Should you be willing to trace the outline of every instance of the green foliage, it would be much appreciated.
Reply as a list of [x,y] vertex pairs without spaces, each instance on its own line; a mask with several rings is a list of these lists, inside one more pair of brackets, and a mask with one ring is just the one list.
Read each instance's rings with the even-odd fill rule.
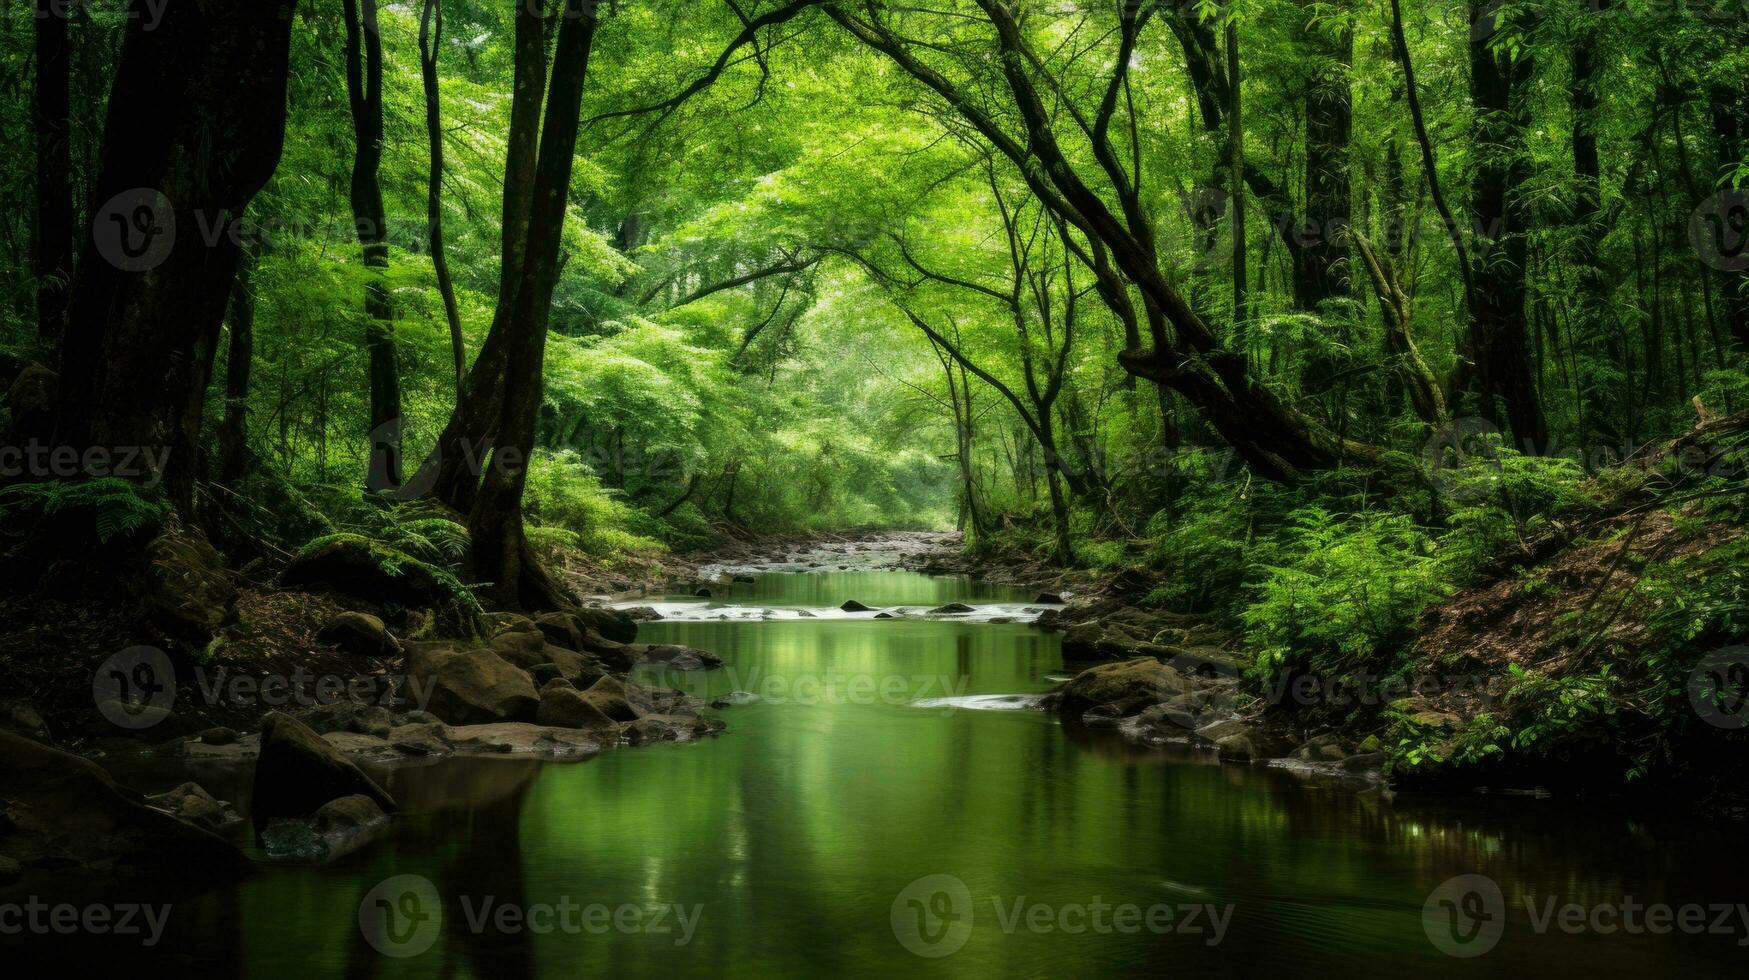
[[630,552],[660,551],[663,545],[655,537],[663,531],[660,524],[624,502],[618,495],[601,487],[600,481],[585,467],[575,453],[538,454],[532,462],[524,498],[525,510],[533,525],[529,530],[530,541],[541,547],[577,547],[593,555],[613,559]]
[[112,476],[78,481],[54,481],[14,484],[0,489],[0,517],[11,523],[30,520],[46,521],[58,518],[64,523],[70,520],[88,528],[99,544],[106,544],[114,539],[159,526],[168,514],[168,509],[154,493],[131,481]]
[[1429,537],[1406,516],[1379,512],[1340,516],[1311,505],[1294,511],[1269,550],[1270,561],[1254,563],[1257,580],[1249,587],[1254,599],[1240,617],[1257,652],[1256,670],[1271,677],[1283,670],[1339,675],[1361,668],[1393,664],[1396,645],[1404,642],[1424,607],[1450,591],[1441,579]]
[[1488,565],[1526,553],[1533,536],[1546,529],[1553,516],[1584,501],[1587,485],[1580,463],[1566,458],[1526,456],[1499,445],[1496,437],[1484,453],[1471,455],[1460,465],[1438,472],[1453,505],[1447,520],[1451,530],[1440,538],[1440,557],[1451,580],[1466,583]]

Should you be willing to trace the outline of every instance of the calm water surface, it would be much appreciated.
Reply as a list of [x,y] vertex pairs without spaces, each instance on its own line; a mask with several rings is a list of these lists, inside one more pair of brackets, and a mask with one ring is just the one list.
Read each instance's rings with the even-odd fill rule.
[[[764,699],[724,710],[728,733],[705,743],[616,750],[582,763],[544,765],[523,760],[452,760],[383,776],[403,808],[388,839],[334,866],[270,868],[242,885],[178,899],[163,944],[183,951],[167,964],[267,976],[913,975],[1042,976],[1358,973],[1444,975],[1742,976],[1749,959],[1744,922],[1731,935],[1661,936],[1537,931],[1523,903],[1707,903],[1749,901],[1743,838],[1700,826],[1639,823],[1598,806],[1518,799],[1397,799],[1280,771],[1221,767],[1194,753],[1133,750],[1109,738],[1068,731],[1038,712],[913,706],[916,699],[1046,691],[1063,670],[1056,637],[1017,625],[927,620],[646,623],[641,638],[694,645],[720,653],[729,666],[711,674],[645,678],[705,694],[750,690]],[[868,572],[764,577],[711,601],[827,608],[853,597],[872,606],[1031,599],[950,579]],[[1429,942],[1422,911],[1432,889],[1469,872],[1491,877],[1508,905],[1498,945],[1476,959],[1451,958]],[[403,958],[382,955],[360,935],[359,903],[375,884],[398,874],[425,877],[444,911],[427,952]],[[597,906],[596,933],[543,932],[469,921],[489,898],[494,907]],[[1112,929],[1124,905],[1140,918],[1139,932]]]

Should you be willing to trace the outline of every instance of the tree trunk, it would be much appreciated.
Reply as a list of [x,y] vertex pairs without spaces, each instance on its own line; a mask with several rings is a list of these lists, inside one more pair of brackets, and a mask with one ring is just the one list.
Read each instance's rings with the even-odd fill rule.
[[1249,360],[1249,348],[1246,332],[1249,315],[1247,296],[1247,241],[1244,186],[1243,177],[1245,167],[1241,56],[1237,19],[1229,19],[1226,30],[1229,90],[1228,112],[1230,183],[1232,218],[1232,260],[1233,348]]
[[428,201],[428,239],[435,278],[443,305],[451,339],[457,411],[464,410],[462,399],[466,368],[466,350],[456,295],[446,258],[443,229],[442,182],[445,169],[438,62],[438,53],[442,38],[442,17],[441,0],[426,0],[421,16],[419,40],[429,156]]
[[103,157],[92,200],[101,202],[81,257],[61,363],[56,442],[78,448],[166,450],[163,484],[171,500],[186,512],[191,506],[205,392],[241,246],[229,228],[276,169],[283,146],[292,2],[210,0],[168,4],[152,30],[144,16],[129,18],[107,113]]
[[377,15],[377,0],[343,0],[346,23],[345,55],[349,100],[355,138],[350,197],[356,232],[363,254],[363,264],[371,274],[365,298],[365,312],[369,318],[365,336],[368,365],[370,443],[366,487],[373,492],[398,489],[402,483],[401,437],[402,421],[401,396],[392,307],[384,278],[388,263],[384,206],[379,176],[383,145],[382,47]]
[[[998,0],[977,0],[994,29],[999,57],[991,62],[1007,85],[1025,135],[1018,137],[973,98],[916,56],[907,43],[875,21],[861,20],[839,7],[823,7],[827,16],[945,99],[952,109],[1016,167],[1032,192],[1054,215],[1109,251],[1111,265],[1087,263],[1107,279],[1098,292],[1107,301],[1133,284],[1149,312],[1152,350],[1130,349],[1119,355],[1120,365],[1128,372],[1177,389],[1263,477],[1290,482],[1307,471],[1333,468],[1345,461],[1376,462],[1379,450],[1338,436],[1288,405],[1250,374],[1246,359],[1227,349],[1218,336],[1169,282],[1159,263],[1152,222],[1114,158],[1109,142],[1096,133],[1093,142],[1101,173],[1117,188],[1122,218],[1085,179],[1056,139],[1050,106],[1027,73],[1027,48],[1014,11]],[[1115,60],[1127,70],[1128,59]]]
[[478,496],[469,516],[475,579],[487,581],[489,598],[505,609],[548,608],[564,603],[556,588],[531,555],[524,535],[521,504],[542,396],[544,355],[551,299],[557,273],[585,81],[596,24],[595,5],[587,0],[567,0],[559,27],[549,99],[541,133],[522,269],[508,336],[502,422]]
[[423,462],[418,482],[430,481],[433,495],[462,514],[471,511],[481,483],[483,458],[498,429],[504,394],[509,327],[522,277],[532,205],[546,77],[546,16],[541,3],[520,3],[515,10],[513,94],[502,207],[500,288],[494,318],[449,420],[431,456]]
[[1350,296],[1348,243],[1344,233],[1351,219],[1349,153],[1352,125],[1352,100],[1349,76],[1353,59],[1353,36],[1350,16],[1337,4],[1339,15],[1343,18],[1339,34],[1333,38],[1322,24],[1306,29],[1305,42],[1314,61],[1313,75],[1306,87],[1305,224],[1297,238],[1301,247],[1292,253],[1295,303],[1300,310],[1315,311],[1326,301]]
[[34,89],[36,213],[33,246],[34,272],[37,282],[37,319],[39,336],[48,341],[61,337],[67,317],[69,292],[73,275],[74,222],[70,161],[70,53],[68,24],[71,8],[45,0],[37,0],[35,7],[35,85]]
[[[1579,280],[1575,332],[1578,349],[1604,360],[1611,368],[1625,371],[1618,328],[1610,309],[1611,285],[1602,259],[1601,243],[1608,230],[1602,201],[1600,156],[1597,133],[1600,79],[1595,18],[1580,18],[1571,55],[1572,152],[1576,185],[1572,260]],[[1582,374],[1578,379],[1579,402],[1578,411],[1583,437],[1601,444],[1619,444],[1623,422],[1619,384],[1608,378],[1593,381]]]
[[1397,373],[1409,394],[1411,405],[1418,417],[1430,426],[1439,427],[1447,421],[1447,410],[1443,391],[1436,376],[1423,358],[1411,332],[1412,300],[1402,287],[1389,256],[1380,256],[1368,238],[1351,229],[1349,237],[1372,281],[1381,308],[1385,329],[1385,352],[1397,365]]
[[218,479],[221,484],[232,488],[244,474],[248,464],[247,433],[247,405],[252,364],[255,299],[253,285],[255,256],[249,253],[241,259],[232,293],[229,318],[230,334],[227,358],[224,413],[217,432],[218,450]]
[[[1749,231],[1743,226],[1745,202],[1741,196],[1723,198],[1736,213],[1703,217],[1705,234],[1718,236],[1714,243],[1718,255],[1733,260],[1734,269],[1725,270],[1723,294],[1727,326],[1740,352],[1749,352],[1749,268],[1741,265],[1749,259],[1745,236]],[[1749,94],[1742,86],[1735,90],[1719,87],[1712,90],[1709,100],[1720,170],[1749,161]]]
[[1527,340],[1526,291],[1530,213],[1522,188],[1529,175],[1526,133],[1529,123],[1529,88],[1535,65],[1528,51],[1516,53],[1493,46],[1494,31],[1485,29],[1495,15],[1484,0],[1470,0],[1473,29],[1470,41],[1471,70],[1470,89],[1476,115],[1474,145],[1479,149],[1472,192],[1475,228],[1486,251],[1473,270],[1475,289],[1471,299],[1471,346],[1476,368],[1481,416],[1499,423],[1497,403],[1502,404],[1515,441],[1522,451],[1535,454],[1548,446],[1548,432]]

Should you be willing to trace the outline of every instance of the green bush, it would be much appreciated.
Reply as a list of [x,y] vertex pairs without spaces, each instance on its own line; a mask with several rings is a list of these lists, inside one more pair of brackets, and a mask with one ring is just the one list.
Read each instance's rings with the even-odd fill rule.
[[1268,676],[1284,670],[1340,674],[1363,668],[1382,674],[1397,666],[1392,651],[1407,638],[1424,607],[1447,594],[1429,537],[1405,515],[1377,512],[1338,517],[1314,505],[1293,511],[1271,547],[1278,557],[1274,562],[1253,562],[1252,601],[1240,618],[1257,653],[1257,672]]

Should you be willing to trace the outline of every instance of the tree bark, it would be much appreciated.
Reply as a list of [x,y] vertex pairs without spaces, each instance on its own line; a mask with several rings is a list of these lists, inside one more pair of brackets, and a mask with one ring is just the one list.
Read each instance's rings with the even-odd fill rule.
[[428,199],[428,239],[435,279],[438,287],[451,339],[457,410],[463,410],[462,399],[466,368],[466,348],[455,290],[447,262],[443,229],[442,182],[445,169],[438,62],[443,26],[441,0],[426,0],[421,16],[419,40],[429,156]]
[[278,165],[284,137],[292,1],[210,0],[204,3],[170,2],[151,31],[140,0],[128,22],[107,112],[103,156],[92,199],[99,204],[91,233],[84,243],[61,362],[56,442],[77,448],[149,448],[167,451],[162,483],[170,499],[186,513],[191,507],[205,393],[240,251],[239,238],[230,228]]
[[342,0],[346,24],[345,58],[349,101],[355,140],[349,200],[365,267],[370,274],[364,305],[368,321],[365,333],[369,403],[369,458],[366,485],[370,491],[394,490],[402,485],[401,439],[402,415],[398,357],[395,344],[392,306],[384,278],[388,263],[386,218],[379,176],[384,134],[382,90],[383,62],[376,0]]
[[33,252],[39,337],[57,341],[64,331],[73,272],[74,226],[70,155],[70,54],[68,18],[72,9],[48,0],[36,0],[34,45],[36,65],[34,86],[36,215]]
[[218,428],[218,478],[221,484],[231,488],[244,474],[248,465],[247,432],[247,404],[251,377],[255,302],[253,280],[255,256],[247,253],[240,261],[230,303],[229,320],[230,333],[227,357],[224,412]]
[[[1749,86],[1740,86],[1734,90],[1722,87],[1714,88],[1709,97],[1713,131],[1717,142],[1719,170],[1749,162],[1749,90]],[[1725,272],[1723,289],[1726,321],[1730,333],[1739,352],[1749,352],[1749,268]],[[1745,249],[1745,229],[1738,223],[1734,228],[1730,216],[1719,216],[1722,220],[1718,226],[1706,228],[1708,233],[1717,235],[1721,253],[1741,257],[1749,254]],[[1740,211],[1735,217],[1739,223],[1742,217]],[[1739,31],[1739,36],[1749,32]],[[1737,208],[1742,209],[1740,199]]]
[[476,579],[488,582],[486,590],[493,602],[508,609],[550,608],[564,603],[556,588],[532,556],[524,535],[521,505],[542,397],[544,356],[551,300],[556,278],[588,63],[596,26],[596,5],[590,0],[566,0],[558,33],[549,99],[542,128],[521,275],[508,334],[502,424],[468,521],[472,542],[472,564]]
[[1343,19],[1339,33],[1333,38],[1318,26],[1306,30],[1305,42],[1316,65],[1306,90],[1305,224],[1297,237],[1300,247],[1292,253],[1295,303],[1301,310],[1315,311],[1327,300],[1350,297],[1348,241],[1344,233],[1351,220],[1349,153],[1352,128],[1352,100],[1349,76],[1353,59],[1353,32],[1348,13],[1336,5]]
[[546,16],[542,2],[517,3],[515,15],[513,94],[502,205],[500,286],[494,317],[474,363],[468,372],[456,406],[431,455],[422,464],[419,481],[431,480],[433,496],[462,514],[472,510],[481,482],[483,458],[498,429],[504,394],[509,327],[522,277],[533,197],[546,79]]
[[1371,279],[1381,308],[1385,327],[1385,351],[1396,364],[1397,372],[1408,391],[1411,405],[1418,417],[1430,426],[1439,427],[1447,422],[1447,408],[1443,391],[1436,376],[1423,358],[1411,332],[1412,316],[1412,301],[1401,285],[1389,256],[1381,256],[1367,237],[1350,228],[1349,236]]
[[1470,0],[1473,28],[1470,41],[1470,90],[1476,114],[1474,141],[1479,150],[1472,192],[1475,227],[1488,252],[1472,271],[1476,285],[1471,297],[1471,346],[1475,361],[1480,416],[1498,422],[1496,403],[1504,404],[1505,416],[1519,449],[1534,454],[1545,450],[1549,436],[1527,338],[1526,291],[1530,213],[1522,188],[1529,175],[1526,133],[1529,123],[1529,87],[1536,65],[1528,51],[1516,53],[1494,46],[1494,33],[1482,27],[1493,16],[1484,0]]
[[1243,176],[1245,167],[1241,56],[1237,20],[1230,17],[1226,29],[1228,73],[1230,97],[1227,120],[1229,135],[1229,164],[1231,169],[1232,249],[1233,345],[1242,356],[1250,357],[1246,332],[1249,315],[1247,291],[1247,242],[1244,183]]

